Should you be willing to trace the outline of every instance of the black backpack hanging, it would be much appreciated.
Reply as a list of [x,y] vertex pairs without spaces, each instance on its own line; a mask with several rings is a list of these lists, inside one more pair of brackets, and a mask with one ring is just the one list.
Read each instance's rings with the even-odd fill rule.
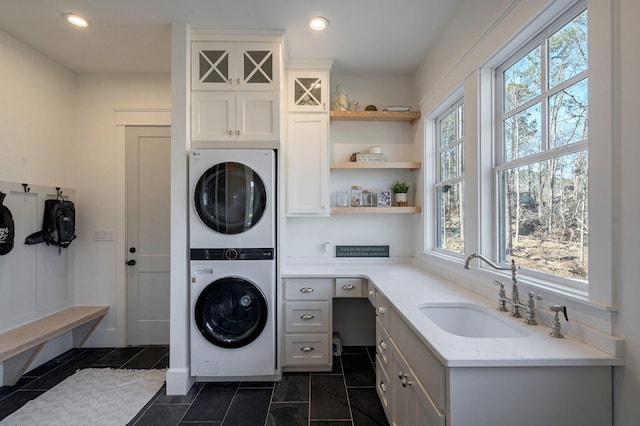
[[0,192],[0,255],[5,255],[11,251],[14,247],[15,229],[13,218],[10,209],[2,204],[6,194]]
[[44,242],[48,245],[52,244],[61,248],[66,248],[76,238],[75,231],[75,207],[73,202],[66,200],[61,196],[61,192],[58,192],[58,197],[53,200],[45,200],[45,204],[43,218],[43,229],[30,235],[26,238],[25,243],[31,245]]

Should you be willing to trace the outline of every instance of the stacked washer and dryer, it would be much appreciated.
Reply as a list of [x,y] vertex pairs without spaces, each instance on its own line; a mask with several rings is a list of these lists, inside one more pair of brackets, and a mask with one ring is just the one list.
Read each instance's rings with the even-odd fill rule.
[[274,150],[258,149],[196,149],[191,151],[189,158],[190,223],[190,316],[191,375],[203,378],[224,378],[274,376],[277,370],[276,315],[276,160]]

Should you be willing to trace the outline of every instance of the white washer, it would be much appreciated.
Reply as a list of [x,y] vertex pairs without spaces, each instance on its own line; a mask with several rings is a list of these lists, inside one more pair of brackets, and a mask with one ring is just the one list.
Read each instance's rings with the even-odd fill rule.
[[190,248],[275,248],[276,169],[275,154],[274,150],[250,149],[200,149],[191,151],[189,158],[190,224]]
[[218,250],[198,250],[196,257],[233,259],[237,260],[203,260],[191,261],[190,317],[191,339],[191,375],[199,377],[214,377],[230,379],[250,376],[258,380],[260,376],[274,376],[277,370],[275,264],[273,249],[222,249]]

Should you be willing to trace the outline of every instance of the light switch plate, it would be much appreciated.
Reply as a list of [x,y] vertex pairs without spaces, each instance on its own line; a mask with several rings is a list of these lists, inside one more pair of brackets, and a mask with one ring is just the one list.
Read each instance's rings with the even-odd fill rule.
[[115,230],[111,229],[95,229],[93,233],[94,233],[94,241],[114,241],[115,235]]

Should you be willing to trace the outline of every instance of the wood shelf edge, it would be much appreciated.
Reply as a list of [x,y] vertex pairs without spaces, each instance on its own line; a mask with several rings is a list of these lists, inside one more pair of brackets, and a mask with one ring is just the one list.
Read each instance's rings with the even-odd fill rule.
[[408,169],[412,171],[416,170],[421,168],[421,162],[331,162],[330,167],[332,169]]
[[331,207],[331,214],[413,214],[421,212],[421,206],[396,207]]
[[330,111],[330,119],[334,121],[401,121],[410,122],[412,125],[419,120],[421,115],[420,111],[397,112],[389,111]]

